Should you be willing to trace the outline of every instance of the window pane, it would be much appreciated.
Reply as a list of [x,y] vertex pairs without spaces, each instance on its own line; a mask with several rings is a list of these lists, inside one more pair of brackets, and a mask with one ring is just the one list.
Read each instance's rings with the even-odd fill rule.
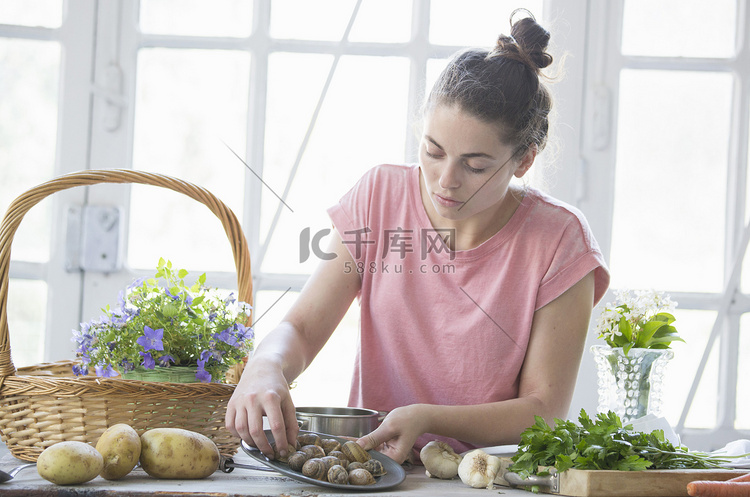
[[246,37],[251,34],[253,11],[253,0],[214,0],[210,2],[199,0],[141,0],[140,7],[140,24],[143,32],[152,33],[178,35],[235,37]]
[[[296,406],[347,406],[357,348],[358,334],[359,306],[355,301],[331,337],[311,365],[295,380],[296,385],[291,391],[292,398]],[[256,296],[254,318],[257,322],[254,328],[256,336],[256,345],[277,326],[299,296],[297,292],[259,291]]]
[[[53,177],[55,161],[58,105],[58,84],[60,61],[60,45],[56,42],[32,41],[0,38],[0,126],[0,208],[3,214],[11,201],[26,190]],[[21,224],[13,243],[13,259],[40,262],[49,260],[51,204],[46,201],[30,211]]]
[[59,27],[62,22],[62,0],[2,0],[2,9],[0,9],[0,24],[6,24],[53,28]]
[[272,37],[283,39],[340,40],[344,33],[354,8],[355,0],[321,0],[314,2],[307,0],[274,0],[271,4],[271,10],[270,33]]
[[[366,170],[380,163],[400,163],[404,161],[405,138],[408,110],[407,101],[409,66],[407,59],[347,56],[341,59],[286,202],[291,209],[282,206],[280,219],[262,266],[263,271],[285,273],[309,273],[317,265],[318,259],[311,256],[303,266],[294,263],[300,260],[300,233],[307,227],[314,233],[331,225],[326,210],[351,188]],[[316,103],[332,59],[314,55],[274,54],[269,61],[269,91],[267,107],[265,181],[281,195]],[[261,220],[264,226],[268,226],[280,202],[268,188],[263,189]],[[311,68],[316,64],[323,66],[316,70]],[[305,77],[299,78],[300,71]]]
[[537,20],[541,20],[543,15],[543,0],[523,0],[519,1],[503,0],[464,0],[460,2],[453,0],[431,0],[430,21],[430,39],[432,43],[443,45],[493,47],[500,34],[510,34],[510,15],[516,8],[526,8],[534,15]]
[[750,430],[750,396],[746,393],[750,392],[750,314],[743,314],[740,323],[740,341],[739,348],[738,369],[737,373],[738,381],[736,393],[736,412],[735,429],[740,430]]
[[[677,425],[716,317],[716,312],[709,311],[684,310],[679,308],[674,311],[675,325],[686,343],[674,342],[672,346],[674,357],[668,364],[665,372],[663,414],[672,426]],[[719,339],[717,340],[711,352],[691,408],[686,419],[686,428],[715,428],[716,420]]]
[[[241,220],[242,215],[245,167],[223,144],[228,143],[240,156],[244,156],[245,145],[249,63],[248,53],[216,50],[178,50],[157,48],[142,50],[138,57],[133,168],[174,176],[206,188],[228,205]],[[152,187],[133,186],[131,199],[128,260],[131,267],[153,268],[160,257],[168,258],[181,268],[199,267],[205,270],[234,270],[229,244],[218,219],[200,203],[183,196]]]
[[409,40],[411,34],[412,2],[400,0],[363,0],[348,40],[358,42],[405,42]]
[[44,337],[46,320],[47,298],[47,282],[30,280],[10,279],[9,283],[8,306],[8,322],[12,359],[16,368],[42,363],[44,355]]
[[[732,79],[730,74],[626,70],[621,73],[611,264],[613,287],[660,288],[688,292],[716,292],[722,290],[726,184]],[[711,98],[695,98],[700,95],[711,95]]]
[[735,52],[736,22],[738,11],[736,0],[713,0],[709,2],[702,0],[661,0],[657,2],[650,0],[626,0],[624,4],[622,46],[622,52],[627,55],[687,57],[714,57],[723,58],[733,56]]

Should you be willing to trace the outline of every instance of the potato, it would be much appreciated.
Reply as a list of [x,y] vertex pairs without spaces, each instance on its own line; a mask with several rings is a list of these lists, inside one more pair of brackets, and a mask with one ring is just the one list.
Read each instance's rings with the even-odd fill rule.
[[45,449],[37,459],[37,469],[40,476],[53,483],[60,485],[80,484],[91,480],[99,474],[104,464],[102,455],[92,446],[84,442],[72,441],[64,441],[53,445]]
[[196,479],[208,477],[217,470],[220,462],[220,453],[215,444],[207,437],[199,433],[177,428],[156,428],[144,432],[141,436],[141,454],[140,459],[141,467],[150,475],[157,478],[176,479]]
[[106,430],[97,442],[96,449],[102,455],[104,463],[103,468],[99,474],[104,478],[108,480],[117,480],[128,474],[135,466],[139,461],[141,449],[141,441],[137,432],[131,426],[121,423],[112,426]]

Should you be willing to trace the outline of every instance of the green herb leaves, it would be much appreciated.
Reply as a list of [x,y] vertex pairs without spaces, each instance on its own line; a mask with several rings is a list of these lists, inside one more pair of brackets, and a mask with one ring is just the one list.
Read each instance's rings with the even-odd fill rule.
[[631,426],[623,426],[619,417],[613,412],[598,414],[594,421],[581,409],[578,425],[571,421],[555,419],[554,428],[550,427],[543,418],[536,416],[534,424],[522,433],[518,451],[513,457],[513,463],[509,469],[524,477],[547,472],[543,467],[554,467],[559,472],[571,469],[638,471],[649,469],[696,469],[717,468],[724,459],[697,452],[690,452],[682,447],[676,447],[665,439],[663,431],[659,430],[647,433],[633,431]]

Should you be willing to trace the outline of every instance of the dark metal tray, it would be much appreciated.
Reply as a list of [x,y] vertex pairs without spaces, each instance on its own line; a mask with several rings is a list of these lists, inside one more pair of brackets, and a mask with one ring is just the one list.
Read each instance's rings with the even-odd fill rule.
[[[404,468],[386,455],[373,450],[368,451],[372,458],[380,461],[385,469],[387,474],[375,478],[376,483],[368,485],[360,485],[336,484],[311,478],[289,468],[287,464],[269,459],[257,449],[248,445],[243,440],[241,446],[248,456],[282,474],[298,481],[324,487],[354,491],[377,491],[390,489],[399,485],[405,480],[406,476]],[[323,438],[331,438],[343,443],[348,439],[321,433],[301,431],[299,433],[314,433]],[[273,436],[270,430],[264,430],[269,441],[273,444]]]

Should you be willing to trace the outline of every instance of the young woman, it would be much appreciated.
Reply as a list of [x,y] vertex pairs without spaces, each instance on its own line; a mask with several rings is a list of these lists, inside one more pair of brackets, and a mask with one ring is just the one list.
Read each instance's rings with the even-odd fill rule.
[[400,463],[431,439],[446,440],[458,453],[473,447],[515,443],[536,414],[548,419],[567,416],[593,305],[602,297],[610,281],[604,260],[581,212],[532,188],[511,185],[512,177],[523,178],[546,143],[551,100],[539,74],[553,59],[545,52],[550,34],[530,16],[512,23],[511,36],[500,36],[494,50],[468,50],[457,55],[441,75],[426,101],[419,166],[382,165],[371,170],[329,212],[335,228],[329,248],[337,257],[322,262],[281,324],[257,347],[227,408],[227,428],[268,455],[273,453],[262,429],[264,415],[280,448],[296,436],[298,429],[288,385],[307,367],[326,342],[356,296],[361,306],[361,335],[349,405],[389,411],[379,428],[358,441],[367,449],[377,448]]

